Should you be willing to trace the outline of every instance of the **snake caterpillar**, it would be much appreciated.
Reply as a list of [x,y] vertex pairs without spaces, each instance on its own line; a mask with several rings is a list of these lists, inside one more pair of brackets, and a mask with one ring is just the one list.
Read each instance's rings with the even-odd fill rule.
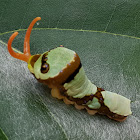
[[30,53],[30,43],[29,45],[31,31],[34,25],[37,21],[42,19],[39,16],[32,21],[27,30],[24,42],[24,52],[23,54],[15,53],[11,47],[12,42],[16,36],[17,36],[18,32],[13,33],[9,39],[8,44],[8,50],[11,55],[12,56],[16,58],[24,61],[28,63],[28,67],[30,71],[35,77],[38,81],[43,83],[47,85],[52,89],[51,92],[52,96],[57,98],[59,99],[63,99],[66,104],[73,104],[78,109],[86,109],[88,113],[93,115],[93,114],[97,113],[105,115],[112,119],[116,120],[117,121],[124,121],[128,115],[132,114],[130,107],[130,100],[122,96],[112,92],[106,91],[104,89],[100,88],[95,85],[89,80],[85,74],[84,68],[83,68],[79,57],[77,53],[71,50],[66,48],[61,45],[58,47],[43,53],[44,54],[40,54],[32,55]]

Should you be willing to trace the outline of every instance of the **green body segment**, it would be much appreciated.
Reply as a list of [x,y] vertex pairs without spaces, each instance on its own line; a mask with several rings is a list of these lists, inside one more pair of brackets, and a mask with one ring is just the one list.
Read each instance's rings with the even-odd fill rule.
[[68,95],[73,97],[74,98],[83,98],[85,96],[92,95],[90,94],[95,94],[97,91],[97,87],[93,84],[92,84],[85,74],[83,67],[81,67],[79,71],[79,73],[76,73],[78,74],[74,77],[75,78],[68,83],[66,83],[65,82],[64,87],[67,91],[67,93]]
[[98,98],[94,97],[92,101],[90,101],[86,104],[89,108],[94,109],[98,109],[102,106],[101,105],[98,100]]
[[112,92],[106,91],[102,91],[101,93],[104,99],[104,103],[110,110],[112,112],[120,115],[127,116],[133,113],[131,111],[130,108],[130,100],[118,94]]
[[[34,73],[37,79],[39,79],[39,78],[43,80],[50,78],[52,78],[56,76],[60,73],[64,71],[61,71],[68,66],[66,65],[73,61],[76,54],[75,52],[66,48],[62,47],[58,47],[54,49],[49,52],[47,52],[43,53],[35,63],[34,66]],[[44,54],[48,54],[47,55],[46,57],[48,58],[47,62],[49,65],[49,71],[46,73],[45,74],[41,73],[42,58]]]

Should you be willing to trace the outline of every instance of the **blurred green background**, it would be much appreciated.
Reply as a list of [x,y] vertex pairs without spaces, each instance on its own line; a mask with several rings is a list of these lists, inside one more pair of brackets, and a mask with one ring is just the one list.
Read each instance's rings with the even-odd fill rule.
[[[117,140],[139,140],[140,138],[140,86],[140,22],[140,2],[137,0],[116,0],[70,0],[39,0],[22,0],[0,0],[0,7],[0,76],[0,140],[10,139],[11,140],[66,140]],[[105,116],[97,115],[91,116],[84,110],[80,111],[71,106],[66,105],[61,101],[51,97],[49,88],[37,82],[33,76],[29,72],[26,63],[11,57],[7,50],[7,42],[11,34],[16,30],[19,32],[12,45],[13,47],[22,52],[25,33],[31,21],[38,16],[42,17],[41,21],[38,21],[32,32],[30,42],[32,54],[42,53],[52,48],[62,45],[77,52],[79,55],[87,75],[92,82],[98,86],[120,94],[132,100],[131,106],[133,114],[127,118],[126,122],[119,123],[109,119]]]

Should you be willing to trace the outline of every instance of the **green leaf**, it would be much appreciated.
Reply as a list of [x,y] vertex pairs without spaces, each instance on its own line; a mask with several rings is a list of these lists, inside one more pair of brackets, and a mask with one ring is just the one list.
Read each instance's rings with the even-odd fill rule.
[[8,140],[7,136],[5,135],[1,128],[0,129],[0,140]]
[[[60,140],[71,139],[82,140],[86,139],[105,140],[120,139],[124,140],[131,139],[140,139],[140,85],[140,55],[139,21],[140,23],[139,15],[140,1],[124,1],[120,0],[116,1],[106,0],[93,0],[74,0],[70,1],[66,0],[54,1],[56,0],[40,1],[35,0],[33,1],[10,1],[6,0],[1,2],[0,8],[2,12],[0,14],[1,19],[0,28],[0,79],[0,126],[10,140],[24,140],[28,139],[43,140]],[[30,73],[25,62],[16,59],[11,57],[8,52],[6,46],[8,39],[14,30],[18,30],[19,34],[15,39],[12,46],[18,50],[22,51],[24,38],[26,31],[26,29],[35,16],[41,16],[43,19],[36,24],[30,38],[31,52],[32,54],[41,53],[49,49],[62,45],[77,52],[81,59],[82,63],[87,75],[92,82],[98,86],[120,94],[132,100],[131,106],[133,114],[129,116],[125,122],[119,123],[109,119],[105,116],[99,115],[90,116],[85,110],[80,111],[75,109],[72,105],[67,105],[62,101],[53,98],[50,94],[50,89],[46,86],[38,82]]]

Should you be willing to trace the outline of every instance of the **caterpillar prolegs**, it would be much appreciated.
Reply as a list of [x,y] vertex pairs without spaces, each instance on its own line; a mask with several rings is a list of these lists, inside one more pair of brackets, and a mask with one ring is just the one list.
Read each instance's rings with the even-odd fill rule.
[[12,42],[16,36],[17,36],[18,32],[13,33],[9,39],[8,44],[8,50],[11,55],[12,56],[16,58],[24,61],[28,63],[28,67],[30,71],[35,77],[38,81],[43,83],[47,85],[51,88],[52,88],[51,92],[53,97],[55,97],[59,99],[63,99],[66,104],[73,104],[78,109],[86,109],[88,113],[93,115],[93,114],[97,113],[105,115],[109,116],[108,117],[117,121],[123,121],[125,120],[127,116],[131,114],[130,104],[130,100],[122,96],[112,92],[106,91],[104,89],[96,87],[86,76],[79,57],[78,54],[71,50],[66,48],[61,45],[58,47],[48,51],[42,54],[31,55],[30,52],[30,45],[29,43],[31,31],[34,25],[37,21],[41,19],[39,16],[32,21],[27,30],[24,42],[24,54],[20,54],[13,51],[11,47]]

